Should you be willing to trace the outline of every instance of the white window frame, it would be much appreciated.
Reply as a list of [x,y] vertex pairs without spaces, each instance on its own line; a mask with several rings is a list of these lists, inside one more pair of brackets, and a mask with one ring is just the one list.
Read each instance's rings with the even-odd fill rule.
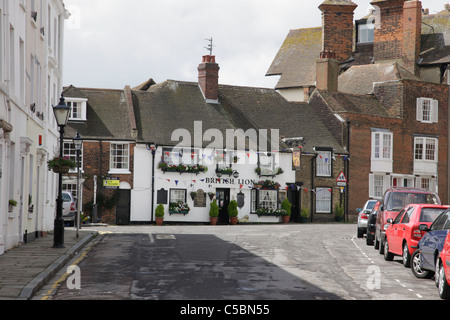
[[278,191],[276,190],[258,190],[259,195],[258,196],[258,208],[270,209],[274,210],[277,209],[278,205]]
[[332,203],[332,192],[330,192],[329,188],[322,188],[316,187],[316,213],[331,213]]
[[[79,98],[65,98],[67,106],[71,107],[71,109],[69,116],[69,120],[72,121],[87,121],[87,99]],[[80,111],[76,113],[78,114],[74,114],[74,109],[72,108],[75,104],[77,105],[77,109]]]
[[434,176],[428,176],[424,175],[422,176],[416,177],[415,181],[417,189],[418,188],[422,188],[432,192],[438,193],[437,178]]
[[331,177],[332,173],[332,155],[331,151],[317,151],[318,154],[316,158],[316,176],[325,177]]
[[377,199],[381,199],[385,191],[389,188],[391,181],[391,176],[384,173],[373,173],[369,174],[369,198]]
[[[74,145],[73,140],[65,140],[63,144],[64,144],[63,149],[63,156],[68,158],[73,161],[77,164],[77,152]],[[80,153],[80,167],[82,173],[83,171],[83,151],[81,148]],[[70,169],[70,171],[68,172],[74,173],[72,172],[77,172],[77,167],[73,168],[75,169]]]
[[[421,137],[414,137],[414,161],[421,161],[434,163],[438,163],[438,147],[439,143],[437,138]],[[421,146],[421,150],[417,147],[420,145]],[[434,149],[429,147],[433,146]]]
[[187,190],[185,189],[170,189],[170,203],[177,203],[180,201],[184,203],[188,202],[187,201],[186,197],[187,193]]
[[438,100],[436,100],[429,98],[425,98],[421,97],[423,98],[417,98],[416,115],[416,120],[421,122],[422,123],[437,123],[438,121],[438,112],[439,108],[438,107],[439,103]]
[[373,131],[372,134],[372,160],[393,160],[393,133],[386,131]]
[[[110,142],[110,169],[109,173],[124,174],[130,174],[130,144],[125,142]],[[113,153],[118,151],[126,151],[123,155]],[[114,146],[120,146],[118,145],[125,147],[121,150],[119,150]],[[120,161],[117,161],[118,158],[124,158]],[[118,164],[121,164],[119,168]]]
[[358,43],[370,43],[374,42],[374,31],[375,27],[374,24],[359,24],[358,27]]

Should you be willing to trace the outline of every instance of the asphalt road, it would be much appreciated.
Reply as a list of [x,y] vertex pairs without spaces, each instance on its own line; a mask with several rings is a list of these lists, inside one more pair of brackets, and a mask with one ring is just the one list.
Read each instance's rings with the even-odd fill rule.
[[102,233],[86,250],[82,257],[77,257],[71,264],[76,266],[72,274],[59,274],[33,299],[74,300],[218,300],[222,301],[281,300],[440,300],[433,279],[420,280],[414,277],[410,269],[403,267],[400,256],[388,263],[373,247],[366,246],[365,239],[356,239],[356,224],[290,224],[286,225],[189,226],[145,226],[96,228]]

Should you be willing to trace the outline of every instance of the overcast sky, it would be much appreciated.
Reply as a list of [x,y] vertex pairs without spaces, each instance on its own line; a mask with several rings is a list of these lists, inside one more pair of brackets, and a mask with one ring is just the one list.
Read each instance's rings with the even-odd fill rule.
[[[80,87],[122,89],[125,85],[136,86],[152,78],[158,83],[168,79],[188,81],[197,81],[197,68],[202,56],[209,53],[205,48],[208,44],[207,38],[213,38],[214,48],[213,52],[220,67],[220,84],[274,88],[278,78],[264,76],[290,29],[304,28],[321,26],[321,13],[318,7],[324,0],[64,0],[66,7],[71,13],[71,17],[66,22],[64,44],[64,85],[74,85]],[[353,0],[358,6],[355,12],[355,19],[363,18],[369,11],[371,0]],[[430,8],[430,14],[443,10],[445,0],[422,0],[423,8]]]

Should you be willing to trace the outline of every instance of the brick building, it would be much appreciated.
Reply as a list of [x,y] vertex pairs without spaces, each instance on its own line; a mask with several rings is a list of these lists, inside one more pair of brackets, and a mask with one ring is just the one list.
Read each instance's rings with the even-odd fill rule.
[[448,51],[450,37],[450,14],[448,6],[440,13],[433,15],[422,9],[420,1],[391,0],[373,1],[374,13],[352,24],[353,35],[352,42],[347,41],[350,28],[348,21],[356,5],[353,1],[325,1],[318,7],[322,11],[323,23],[322,28],[291,30],[266,75],[281,75],[277,88],[288,100],[307,101],[314,111],[320,115],[328,129],[350,154],[347,164],[348,192],[349,199],[348,214],[356,219],[356,208],[361,208],[368,198],[380,198],[387,186],[402,186],[421,187],[437,192],[444,203],[449,203],[448,165],[448,108],[449,104],[448,69],[450,58]]
[[[75,137],[78,132],[83,140],[83,149],[81,153],[81,182],[83,187],[80,195],[83,213],[88,216],[95,222],[99,221],[116,224],[129,224],[131,193],[133,187],[134,151],[135,141],[133,137],[136,128],[131,93],[129,86],[122,90],[78,88],[71,86],[66,88],[63,93],[67,103],[72,109],[66,129],[64,147],[64,154],[76,161],[76,152],[71,138]],[[63,182],[64,189],[76,195],[77,186],[76,169],[65,176]]]

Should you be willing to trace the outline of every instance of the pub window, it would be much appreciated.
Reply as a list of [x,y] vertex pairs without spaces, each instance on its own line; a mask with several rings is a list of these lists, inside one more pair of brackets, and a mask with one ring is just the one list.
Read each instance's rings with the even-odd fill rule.
[[278,208],[278,190],[264,190],[252,189],[251,194],[252,195],[251,202],[251,212],[255,213],[257,209],[261,209],[261,208],[274,210]]
[[188,165],[192,165],[199,164],[199,152],[197,149],[185,148],[164,148],[163,151],[162,160],[169,165],[175,165],[177,166],[181,164]]
[[110,171],[119,172],[128,172],[129,170],[129,144],[127,143],[111,143],[110,152]]
[[331,213],[331,193],[329,189],[330,188],[316,188],[316,212],[321,213]]
[[316,159],[316,174],[317,176],[330,177],[332,174],[332,163],[331,152],[329,151],[318,151],[318,155]]
[[186,198],[187,190],[185,189],[171,189],[170,192],[170,202],[172,202],[176,203],[181,201],[182,202],[186,203]]

